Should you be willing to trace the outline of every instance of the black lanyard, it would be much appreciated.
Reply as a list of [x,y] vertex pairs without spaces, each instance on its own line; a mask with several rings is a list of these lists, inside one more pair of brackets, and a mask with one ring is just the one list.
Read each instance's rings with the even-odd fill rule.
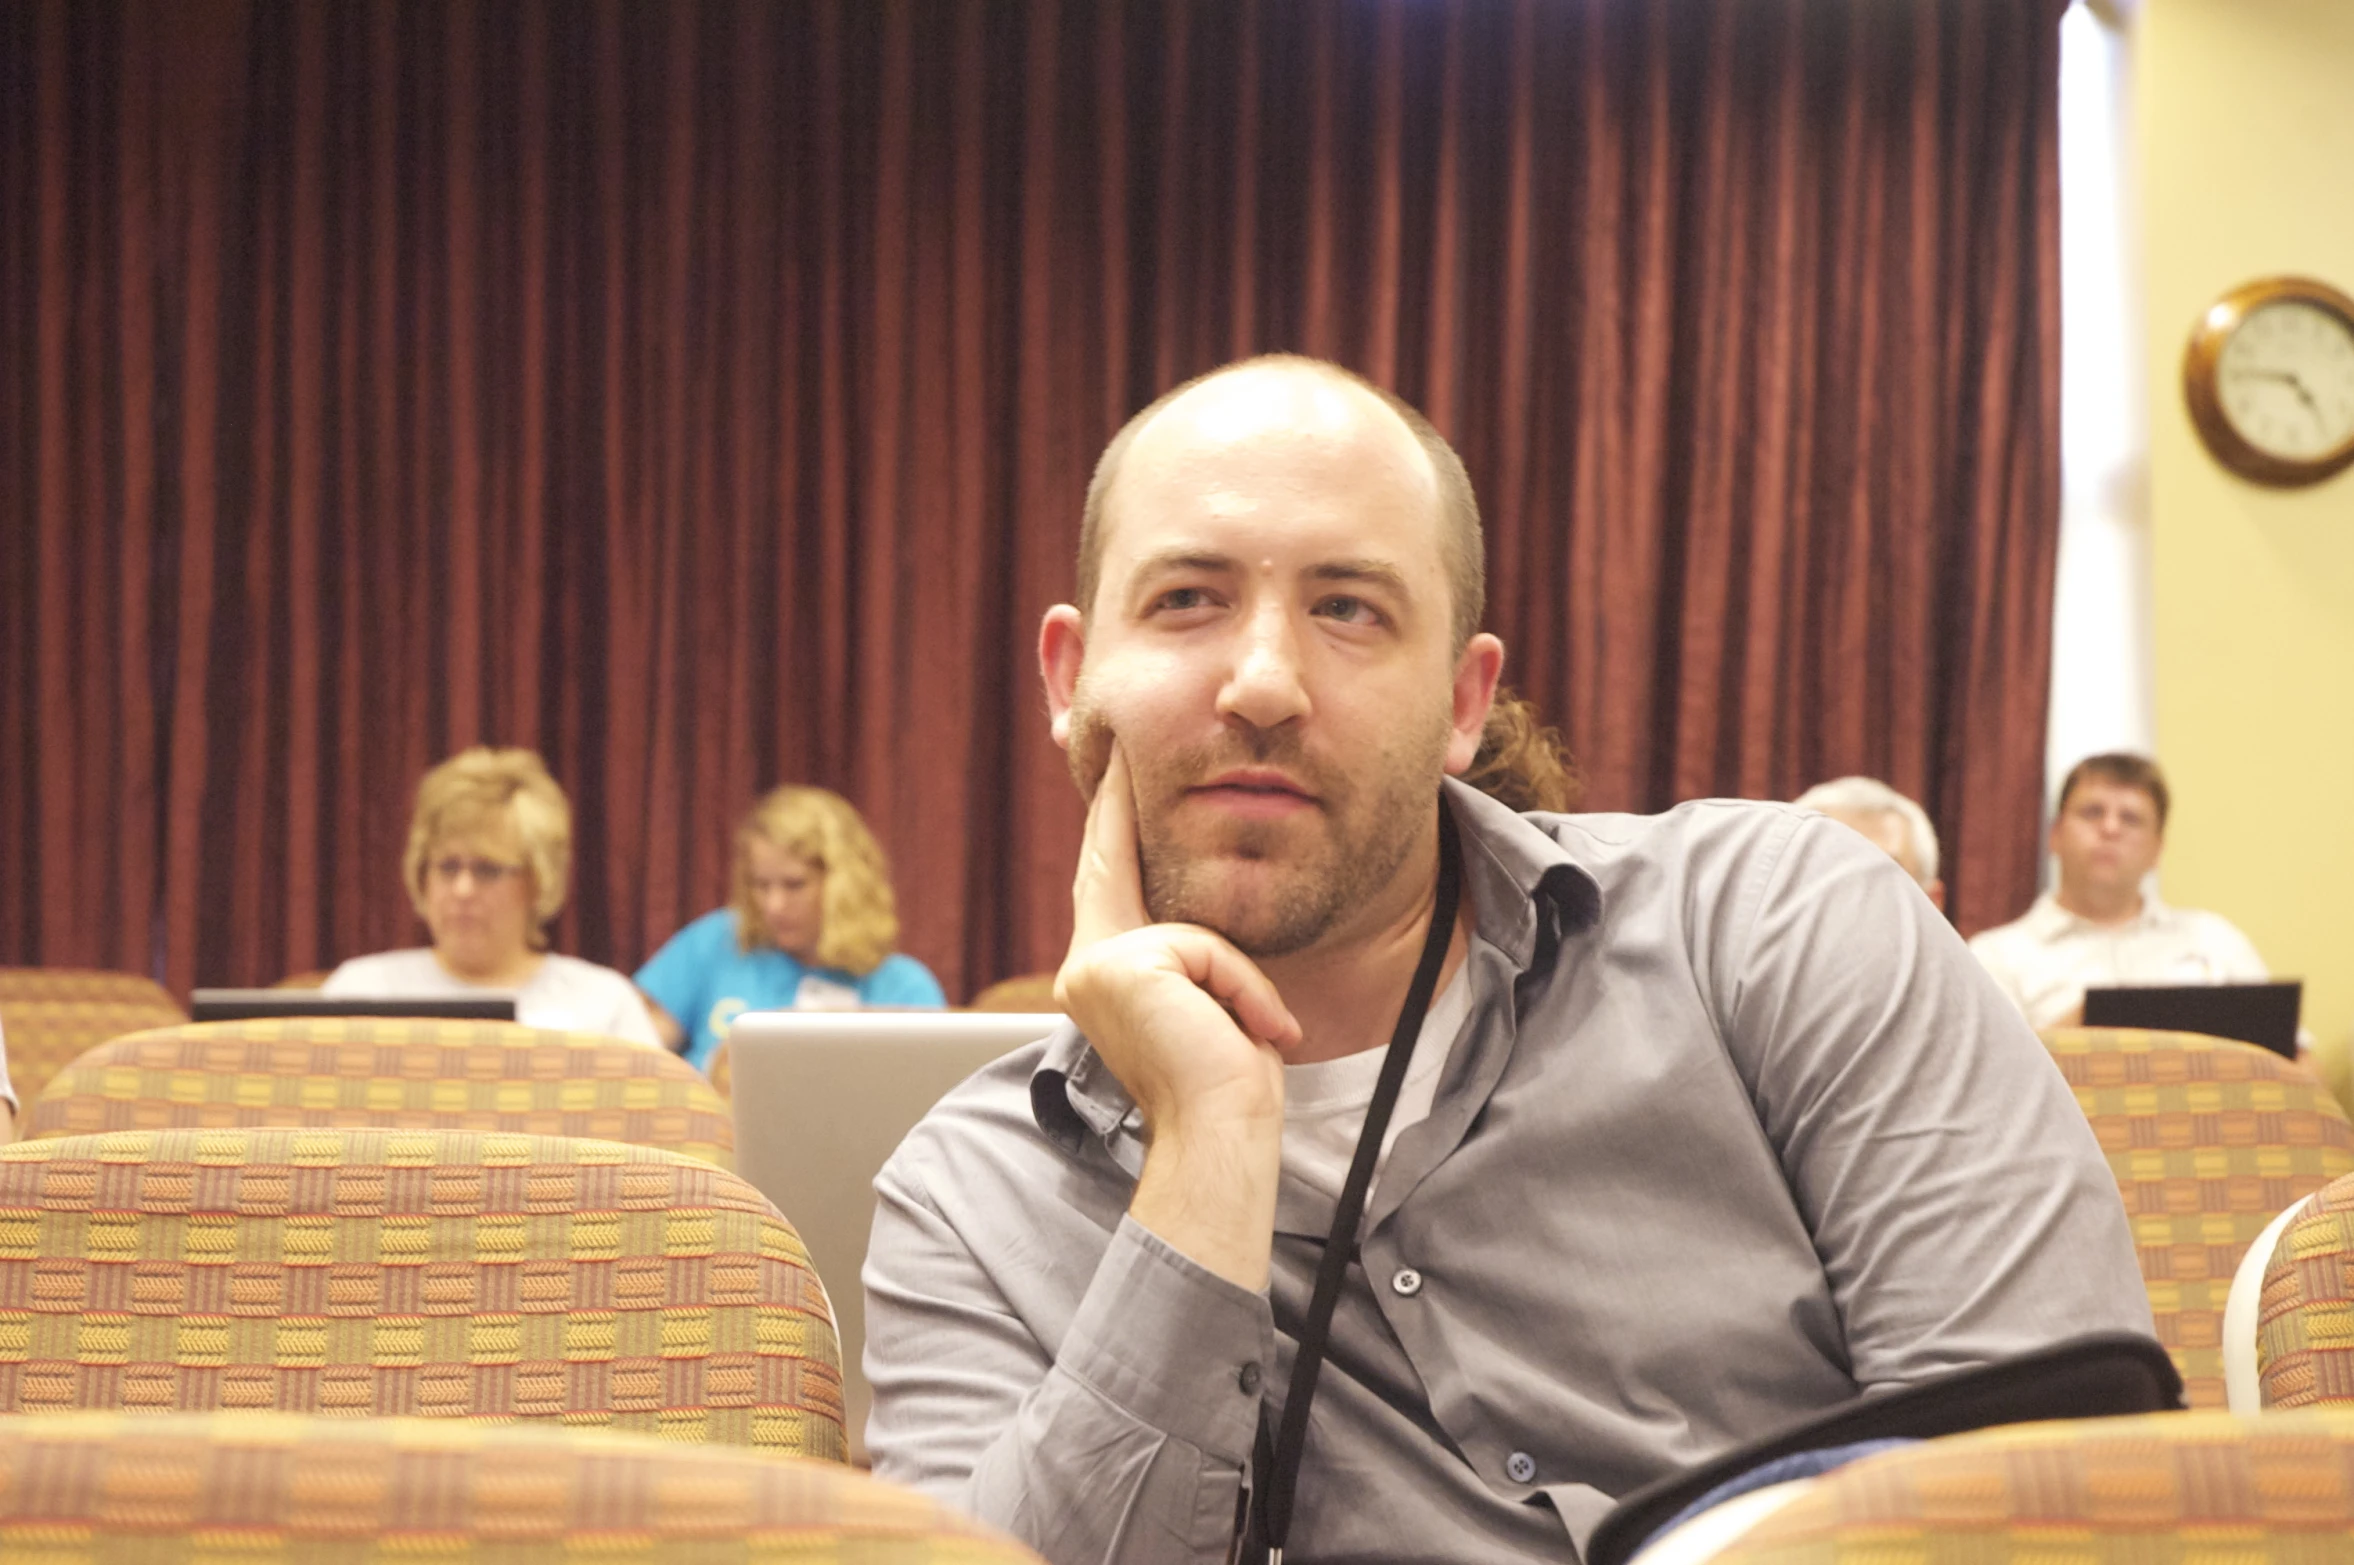
[[1460,883],[1460,852],[1454,826],[1442,800],[1439,811],[1439,862],[1435,905],[1418,966],[1397,1022],[1336,1208],[1298,1344],[1279,1434],[1270,1440],[1265,1413],[1261,1412],[1253,1457],[1254,1501],[1242,1540],[1241,1560],[1281,1565],[1309,1415],[1341,1286],[1355,1251],[1358,1228],[1386,1132],[1433,995],[1457,917]]

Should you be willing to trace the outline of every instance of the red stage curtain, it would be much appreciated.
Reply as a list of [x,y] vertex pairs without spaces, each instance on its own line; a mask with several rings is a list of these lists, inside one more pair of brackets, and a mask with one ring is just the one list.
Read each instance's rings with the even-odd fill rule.
[[1058,957],[1079,811],[1043,723],[1030,650],[1039,611],[1066,592],[1083,480],[1107,434],[1161,387],[1233,356],[1278,346],[1341,359],[1416,400],[1459,442],[1487,505],[1495,608],[1516,680],[1569,735],[1599,808],[1646,809],[1707,792],[1784,797],[1825,775],[1864,769],[1925,799],[1947,840],[1964,928],[2014,913],[2032,893],[2057,504],[2056,9],[2051,0],[1262,0],[1233,3],[351,4],[47,0],[0,11],[0,960],[158,968],[171,984],[257,981],[416,938],[396,869],[415,777],[472,740],[538,746],[576,801],[579,871],[559,946],[628,967],[722,894],[729,825],[764,784],[812,779],[850,794],[895,855],[909,947],[957,993]]

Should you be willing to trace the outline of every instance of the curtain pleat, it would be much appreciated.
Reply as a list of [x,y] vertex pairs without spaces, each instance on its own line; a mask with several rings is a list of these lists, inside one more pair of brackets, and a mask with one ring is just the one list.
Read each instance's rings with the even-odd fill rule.
[[959,993],[1058,958],[1080,816],[1034,684],[1037,616],[1068,591],[1080,502],[1094,455],[1125,416],[1171,383],[1244,353],[1284,347],[1340,359],[1423,405],[1464,452],[1488,514],[1492,623],[1512,649],[1508,674],[1568,736],[1598,809],[1650,809],[1703,793],[1777,797],[1861,769],[1924,799],[1947,840],[1954,911],[1966,930],[2013,914],[2032,894],[2057,511],[2056,18],[2049,0],[1463,0],[1047,0],[307,5],[288,0],[38,0],[0,17],[0,962],[103,963],[192,983],[257,982],[420,937],[397,872],[416,777],[472,741],[538,747],[575,802],[576,880],[558,946],[627,967],[724,894],[731,823],[765,786],[807,779],[848,793],[895,857],[908,947]]

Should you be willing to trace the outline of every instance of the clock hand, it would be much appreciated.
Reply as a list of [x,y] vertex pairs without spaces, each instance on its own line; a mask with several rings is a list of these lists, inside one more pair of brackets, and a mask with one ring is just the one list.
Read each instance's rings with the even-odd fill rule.
[[2281,382],[2289,386],[2312,415],[2318,419],[2321,415],[2318,405],[2299,377],[2292,372],[2258,368],[2248,368],[2235,371],[2234,379],[2263,379]]

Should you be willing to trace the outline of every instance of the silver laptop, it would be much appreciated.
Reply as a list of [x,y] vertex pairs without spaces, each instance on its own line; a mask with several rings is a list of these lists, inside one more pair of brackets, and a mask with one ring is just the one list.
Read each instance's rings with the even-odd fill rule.
[[846,1415],[853,1461],[866,1462],[864,1432],[871,1396],[863,1374],[863,1266],[874,1207],[872,1181],[909,1131],[945,1093],[1005,1053],[1050,1034],[1064,1019],[1060,1014],[896,1011],[834,1012],[752,1012],[737,1017],[728,1041],[738,1171],[782,1210],[801,1235],[833,1306],[841,1341]]

